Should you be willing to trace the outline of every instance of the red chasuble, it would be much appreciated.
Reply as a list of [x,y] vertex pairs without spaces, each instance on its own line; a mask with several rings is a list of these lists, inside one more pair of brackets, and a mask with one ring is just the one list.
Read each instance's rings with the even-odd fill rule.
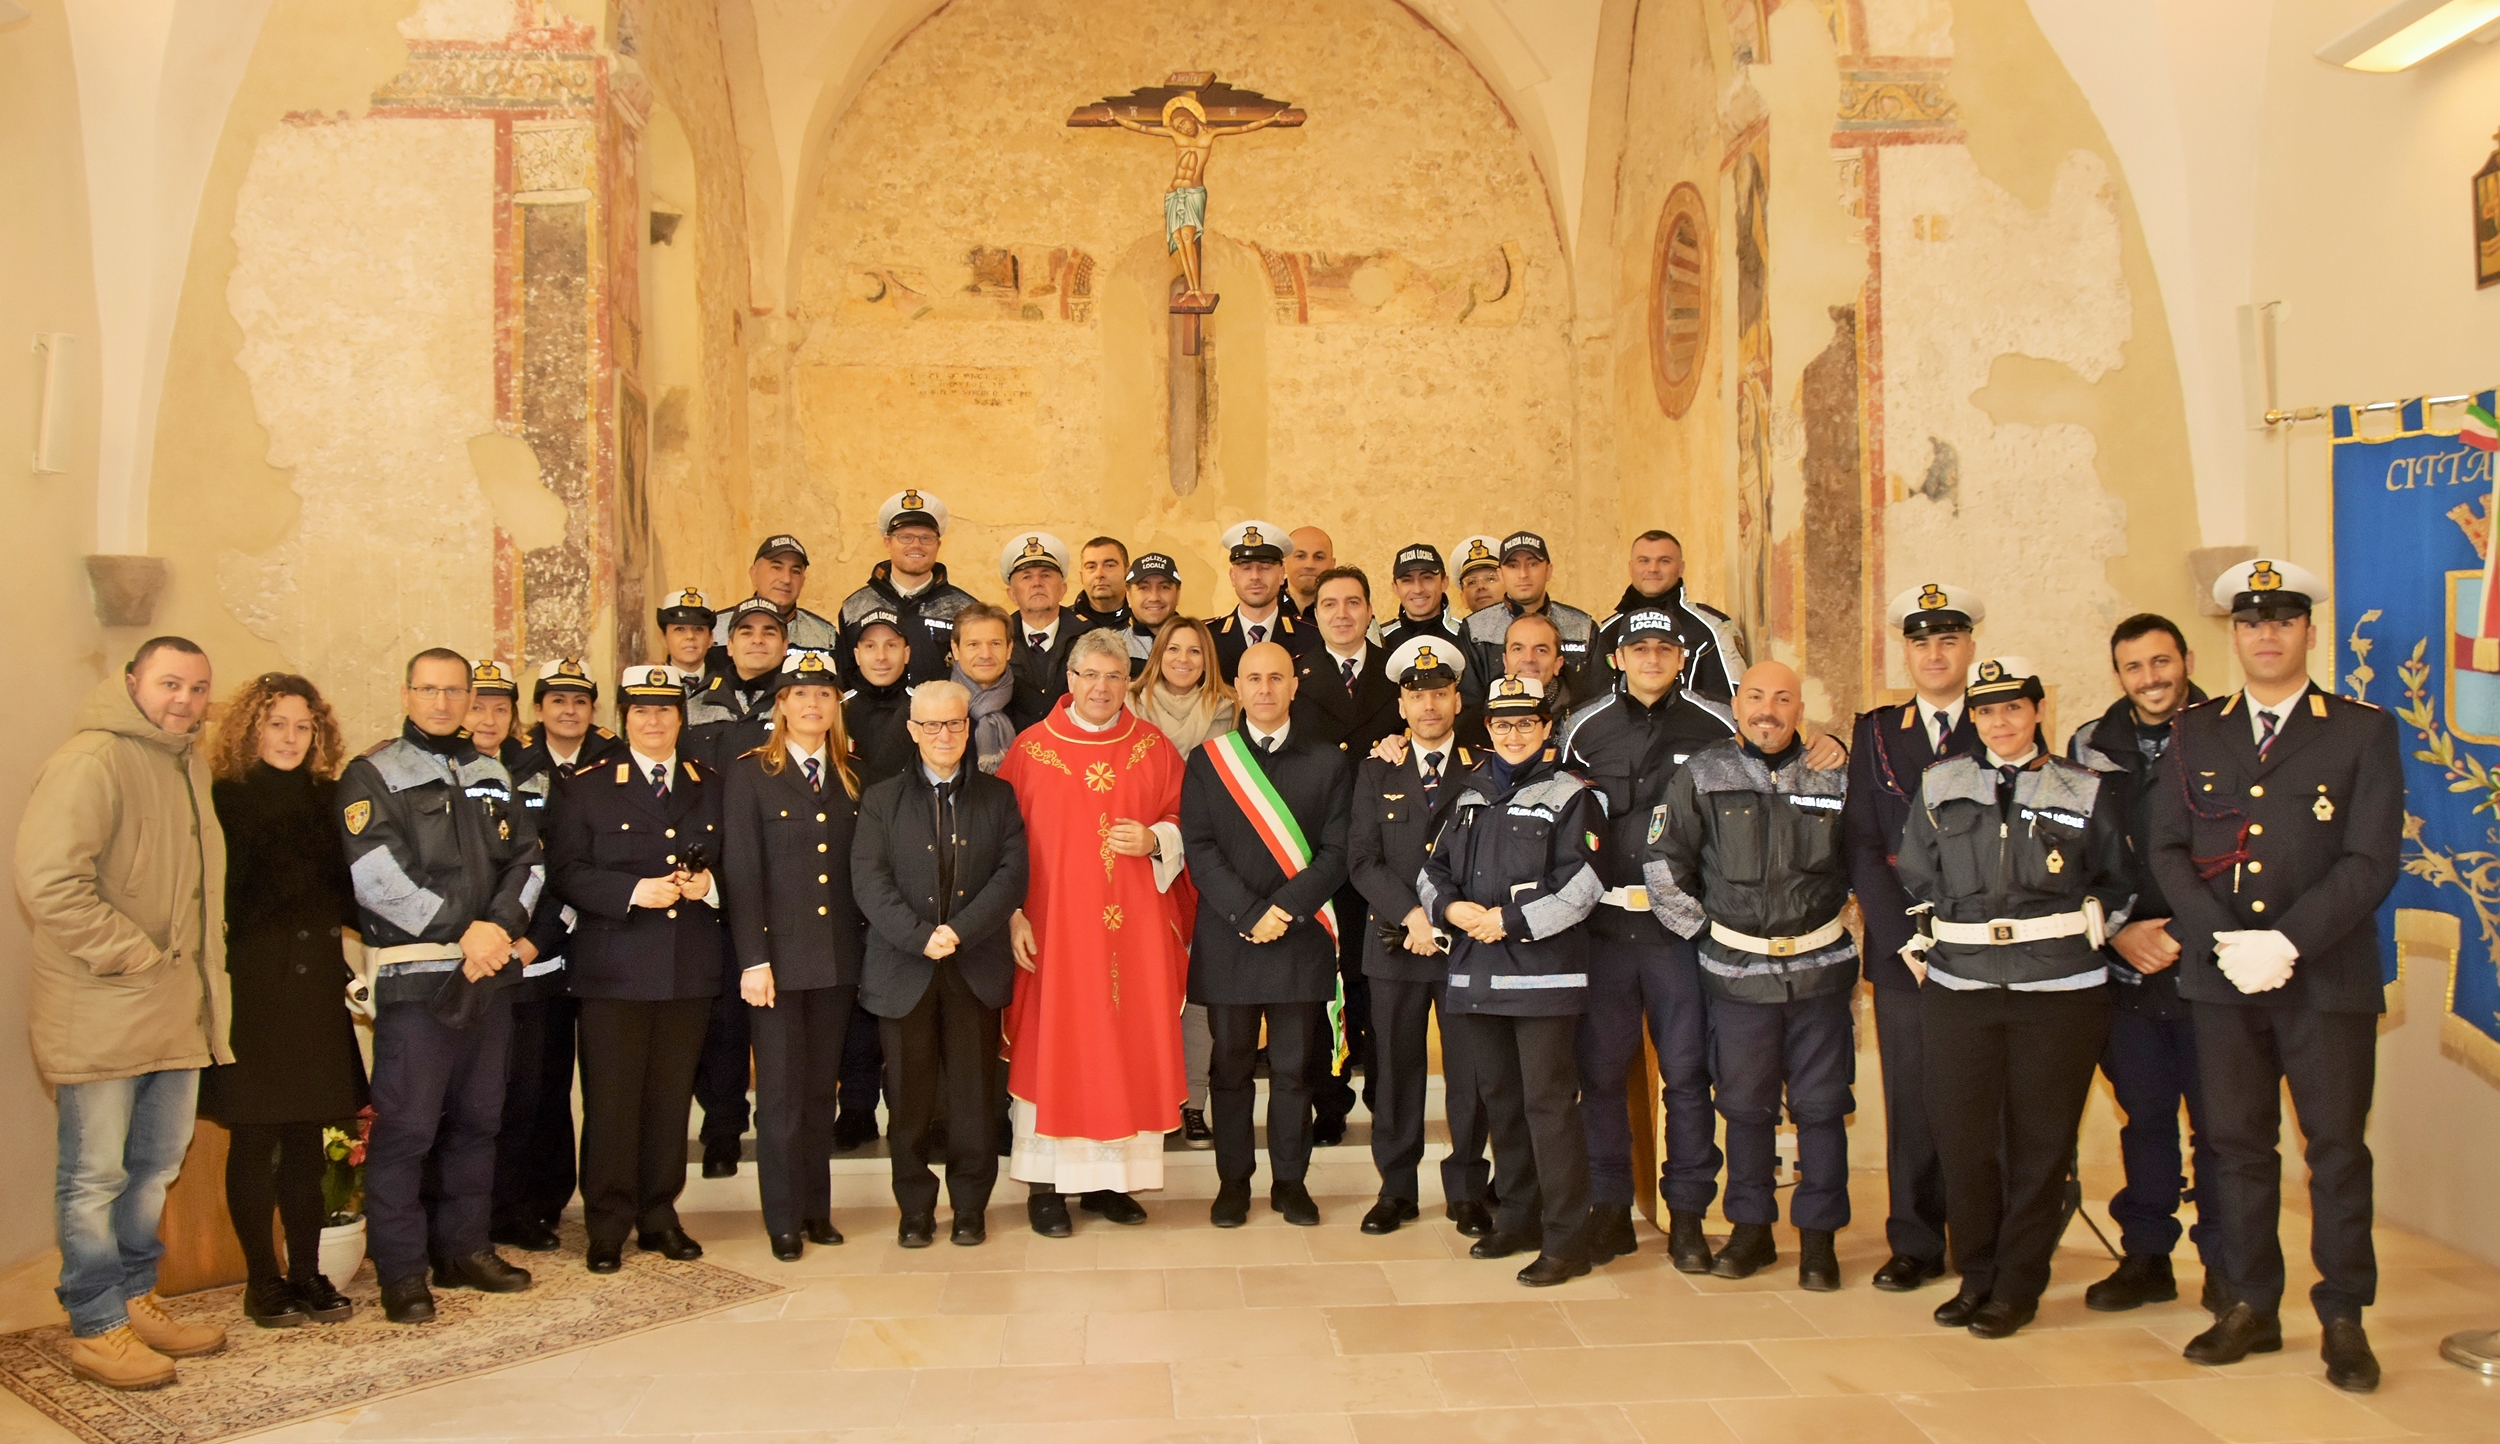
[[1116,821],[1176,824],[1185,760],[1161,730],[1126,712],[1104,732],[1088,732],[1070,717],[1071,700],[1062,696],[1048,717],[1019,735],[997,775],[1014,786],[1025,823],[1032,868],[1025,911],[1035,930],[1039,956],[1034,971],[1020,971],[1003,1027],[1009,1046],[1011,1095],[1034,1106],[1041,1137],[1111,1141],[1175,1130],[1186,1094],[1181,1041],[1189,922],[1175,895],[1156,890],[1153,859],[1118,855],[1107,838]]

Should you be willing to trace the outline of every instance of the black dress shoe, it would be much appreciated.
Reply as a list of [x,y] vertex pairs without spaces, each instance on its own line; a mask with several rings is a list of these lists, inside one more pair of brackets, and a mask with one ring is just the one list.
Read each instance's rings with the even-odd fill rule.
[[588,1271],[594,1274],[613,1274],[619,1272],[622,1266],[622,1242],[604,1243],[593,1241],[586,1246],[586,1266]]
[[1201,1151],[1212,1149],[1214,1145],[1214,1137],[1205,1117],[1205,1109],[1185,1107],[1181,1110],[1182,1127],[1180,1131],[1185,1148]]
[[682,1228],[673,1226],[664,1230],[641,1233],[637,1239],[638,1248],[646,1252],[656,1252],[673,1261],[692,1261],[702,1258],[703,1246],[684,1233]]
[[1210,1209],[1210,1220],[1214,1227],[1229,1229],[1242,1227],[1247,1223],[1250,1199],[1250,1187],[1246,1180],[1221,1182]]
[[1419,1208],[1416,1202],[1399,1198],[1383,1197],[1378,1199],[1361,1221],[1360,1230],[1363,1234],[1379,1236],[1394,1233],[1403,1223],[1419,1217]]
[[1826,1292],[1839,1290],[1841,1285],[1834,1230],[1800,1230],[1799,1287],[1805,1291]]
[[2210,1314],[2218,1317],[2229,1309],[2231,1302],[2228,1287],[2217,1270],[2207,1269],[2200,1293],[2200,1307]]
[[1512,1237],[1496,1231],[1479,1239],[1469,1250],[1469,1257],[1480,1260],[1500,1259],[1537,1248],[1539,1240],[1533,1237]]
[[545,1253],[559,1250],[562,1242],[560,1235],[545,1223],[537,1220],[525,1220],[519,1223],[498,1227],[490,1231],[490,1242],[498,1246],[516,1248],[528,1252]]
[[1881,1292],[1910,1292],[1943,1275],[1944,1266],[1941,1260],[1928,1260],[1897,1252],[1871,1277],[1871,1284]]
[[778,1260],[784,1262],[797,1262],[804,1256],[805,1242],[802,1235],[797,1233],[772,1234],[769,1239],[772,1254]]
[[1089,1212],[1096,1213],[1112,1223],[1129,1226],[1141,1225],[1147,1221],[1147,1212],[1128,1193],[1109,1190],[1088,1191],[1080,1197],[1080,1206]]
[[1715,1260],[1702,1225],[1702,1215],[1696,1211],[1670,1210],[1668,1249],[1673,1267],[1681,1273],[1701,1274],[1710,1272]]
[[1935,1309],[1932,1316],[1937,1325],[1949,1328],[1966,1328],[1988,1300],[1986,1293],[1966,1292],[1957,1293]]
[[958,1208],[954,1213],[950,1234],[951,1244],[968,1247],[982,1245],[986,1240],[985,1211],[978,1209],[967,1210]]
[[2182,1352],[2189,1362],[2206,1365],[2225,1365],[2240,1362],[2250,1354],[2277,1352],[2283,1347],[2279,1313],[2259,1314],[2247,1303],[2234,1303],[2212,1326],[2195,1337]]
[[1590,1209],[1583,1235],[1592,1265],[1602,1265],[1637,1251],[1638,1241],[1630,1209],[1596,1205]]
[[2001,1339],[2011,1336],[2036,1318],[2037,1303],[2018,1305],[1993,1298],[1974,1311],[1966,1327],[1973,1336],[1985,1339]]
[[1347,1117],[1341,1114],[1321,1114],[1315,1118],[1312,1128],[1311,1143],[1313,1147],[1332,1147],[1343,1143],[1347,1130]]
[[1303,1227],[1317,1226],[1321,1220],[1319,1209],[1302,1180],[1276,1182],[1271,1189],[1271,1207],[1290,1224]]
[[802,1220],[802,1231],[807,1241],[822,1246],[838,1246],[845,1242],[845,1238],[828,1217]]
[[1710,1271],[1713,1276],[1726,1279],[1742,1279],[1777,1262],[1778,1252],[1771,1228],[1767,1224],[1734,1224],[1729,1242],[1717,1254]]
[[1588,1260],[1581,1258],[1564,1258],[1541,1254],[1517,1274],[1519,1283],[1531,1287],[1545,1287],[1557,1285],[1589,1273],[1591,1266]]
[[701,1177],[712,1179],[732,1177],[737,1174],[742,1158],[742,1146],[738,1139],[731,1139],[723,1141],[705,1141]]
[[850,1152],[875,1140],[879,1135],[879,1127],[874,1110],[845,1110],[837,1114],[833,1135],[834,1149],[838,1152]]
[[930,1247],[934,1240],[935,1221],[933,1215],[915,1216],[906,1215],[900,1221],[898,1227],[898,1244],[905,1249],[920,1249]]
[[2336,1318],[2326,1322],[2321,1347],[2328,1382],[2341,1390],[2358,1393],[2373,1392],[2380,1382],[2381,1371],[2361,1323],[2357,1318]]
[[1490,1211],[1482,1202],[1468,1201],[1446,1203],[1445,1214],[1462,1237],[1481,1238],[1493,1232],[1493,1221]]
[[260,1327],[270,1329],[297,1327],[306,1323],[310,1316],[296,1290],[283,1277],[249,1281],[242,1297],[242,1310],[245,1316]]
[[386,1318],[392,1323],[415,1324],[432,1321],[436,1315],[435,1305],[424,1275],[418,1274],[382,1283],[379,1294]]
[[525,1291],[531,1286],[531,1275],[525,1270],[507,1263],[490,1248],[473,1253],[439,1260],[435,1265],[434,1285],[441,1288],[469,1288],[491,1293],[515,1293]]
[[2166,1255],[2130,1255],[2123,1258],[2113,1274],[2087,1287],[2084,1298],[2087,1308],[2101,1312],[2121,1312],[2135,1309],[2145,1304],[2171,1301],[2177,1299],[2177,1288],[2170,1258]]
[[1072,1236],[1072,1224],[1064,1194],[1052,1193],[1035,1193],[1028,1199],[1028,1218],[1033,1232],[1042,1237],[1062,1239]]
[[315,1272],[307,1279],[290,1281],[298,1300],[303,1304],[310,1319],[318,1323],[333,1323],[345,1321],[353,1315],[354,1304],[336,1289],[325,1276]]

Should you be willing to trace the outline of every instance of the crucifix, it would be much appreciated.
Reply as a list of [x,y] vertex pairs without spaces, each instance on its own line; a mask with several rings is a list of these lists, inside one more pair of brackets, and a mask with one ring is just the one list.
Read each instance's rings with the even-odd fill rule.
[[1176,146],[1176,170],[1163,198],[1168,251],[1179,257],[1182,285],[1169,304],[1184,355],[1200,354],[1199,319],[1215,310],[1219,297],[1204,288],[1200,242],[1207,211],[1206,168],[1215,140],[1271,127],[1300,127],[1306,114],[1288,103],[1217,82],[1215,72],[1175,72],[1160,86],[1150,86],[1080,107],[1067,118],[1070,128],[1115,127],[1148,136],[1170,139]]

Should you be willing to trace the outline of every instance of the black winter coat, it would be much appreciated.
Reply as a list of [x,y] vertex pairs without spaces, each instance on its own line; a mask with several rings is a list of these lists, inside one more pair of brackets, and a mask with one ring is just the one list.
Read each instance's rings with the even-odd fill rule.
[[851,749],[854,769],[863,791],[909,768],[918,756],[907,726],[910,703],[910,686],[900,681],[881,688],[862,683],[845,692],[843,704],[845,730]]
[[[2128,922],[2169,919],[2173,914],[2151,869],[2151,811],[2146,784],[2154,768],[2139,745],[2132,701],[2123,695],[2098,718],[2078,729],[2070,740],[2067,757],[2104,774],[2105,784],[2121,801],[2128,823],[2131,871],[2136,893]],[[2179,967],[2175,965],[2152,974],[2141,974],[2111,946],[2105,948],[2116,1004],[2163,1018],[2184,1017],[2185,1007],[2178,991]],[[2209,700],[2202,691],[2190,683],[2188,707]]]
[[[1450,1012],[1511,1016],[1575,1015],[1585,1011],[1590,938],[1583,924],[1604,891],[1597,867],[1602,848],[1603,805],[1595,793],[1576,778],[1554,769],[1550,750],[1501,781],[1491,754],[1460,782],[1461,796],[1436,838],[1417,893],[1432,921],[1451,935],[1447,1003]],[[1449,921],[1449,908],[1461,900],[1500,911],[1506,935],[1499,943],[1482,944]]]
[[1651,908],[1677,932],[1697,940],[1706,993],[1740,1002],[1776,1004],[1854,988],[1858,976],[1856,941],[1845,932],[1818,948],[1775,957],[1722,943],[1709,931],[1710,922],[1757,939],[1804,938],[1838,919],[1852,895],[1840,838],[1845,772],[1807,767],[1800,740],[1775,761],[1733,737],[1701,750],[1677,775],[1662,803],[1648,815],[1644,874]]
[[[969,750],[943,798],[917,763],[863,794],[850,883],[869,925],[860,1004],[878,1017],[901,1018],[917,1005],[934,975],[935,963],[922,951],[941,922],[956,931],[960,942],[951,959],[974,994],[988,1007],[1004,1007],[1013,995],[1015,971],[1008,924],[1028,890],[1029,858],[1022,816],[1012,786],[971,766]],[[952,863],[941,863],[940,847],[952,852]]]
[[834,772],[824,776],[821,790],[811,787],[795,758],[777,774],[765,772],[761,756],[742,756],[719,773],[723,795],[721,863],[717,876],[724,889],[723,900],[740,970],[769,965],[776,991],[802,991],[860,982],[865,924],[853,896],[850,869],[858,807]]
[[334,811],[335,782],[313,776],[307,766],[284,772],[257,762],[241,779],[215,781],[211,797],[226,840],[227,965],[232,995],[231,1041],[235,1062],[209,1068],[202,1078],[201,1113],[228,1126],[331,1121],[352,1117],[366,1102],[366,1078],[343,992],[350,978],[340,935],[357,922],[352,887]]

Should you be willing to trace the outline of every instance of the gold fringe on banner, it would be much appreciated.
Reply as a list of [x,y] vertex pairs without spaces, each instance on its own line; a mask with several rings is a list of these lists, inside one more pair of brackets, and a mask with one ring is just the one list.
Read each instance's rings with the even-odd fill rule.
[[[2456,1013],[2456,981],[2459,966],[2462,920],[2450,913],[2419,909],[2398,909],[2395,929],[2401,969],[2407,955],[2445,970],[2446,982],[2440,1036],[2441,1052],[2495,1087],[2500,1087],[2500,1042]],[[2392,1009],[2402,978],[2389,988]]]

